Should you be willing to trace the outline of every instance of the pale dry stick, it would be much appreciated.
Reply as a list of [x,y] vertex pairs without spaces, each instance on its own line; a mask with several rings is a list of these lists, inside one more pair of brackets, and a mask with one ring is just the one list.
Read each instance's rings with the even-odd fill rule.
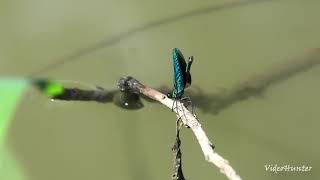
[[158,91],[146,86],[142,84],[137,80],[129,76],[121,78],[118,82],[118,87],[123,91],[129,91],[135,93],[140,93],[144,95],[161,103],[174,111],[181,119],[184,124],[185,125],[190,127],[194,133],[200,145],[205,158],[208,162],[212,163],[220,169],[220,172],[224,174],[228,179],[233,180],[241,180],[240,176],[236,172],[231,166],[228,161],[221,156],[213,150],[214,147],[206,135],[205,131],[202,129],[201,125],[195,116],[179,101],[177,103],[173,103],[174,101]]

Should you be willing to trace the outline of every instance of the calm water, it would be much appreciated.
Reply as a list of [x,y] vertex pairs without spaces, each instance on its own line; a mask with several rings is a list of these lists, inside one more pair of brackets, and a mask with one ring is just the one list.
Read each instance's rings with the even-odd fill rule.
[[[172,85],[171,49],[178,46],[186,56],[194,55],[195,61],[192,68],[193,86],[200,87],[206,94],[222,92],[247,79],[306,52],[320,46],[318,35],[320,31],[319,13],[320,1],[279,0],[223,5],[227,2],[239,2],[222,0],[210,1],[139,1],[65,1],[31,0],[27,1],[0,1],[0,76],[26,76],[60,60],[60,58],[103,40],[105,47],[35,75],[61,80],[74,80],[101,86],[108,89],[116,89],[116,83],[120,76],[131,75],[149,86]],[[8,147],[28,180],[81,179],[170,179],[172,167],[172,157],[170,149],[174,139],[175,115],[167,108],[143,101],[145,108],[135,111],[127,111],[110,104],[67,102],[52,102],[33,89],[28,89],[13,119],[8,137]],[[320,67],[314,67],[308,71],[301,73],[271,87],[259,97],[237,102],[215,114],[209,109],[207,113],[198,108],[197,114],[209,136],[216,146],[216,151],[227,158],[243,179],[279,180],[284,179],[320,179],[319,136],[319,83]],[[184,171],[187,179],[226,179],[216,168],[205,162],[199,146],[189,129],[184,129],[182,135],[182,144]],[[312,172],[307,173],[274,173],[265,171],[265,164],[284,164],[313,166]]]

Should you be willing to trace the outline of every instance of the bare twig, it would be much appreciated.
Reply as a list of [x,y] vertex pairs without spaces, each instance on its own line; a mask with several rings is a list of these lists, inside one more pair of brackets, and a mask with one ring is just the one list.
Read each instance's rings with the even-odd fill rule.
[[122,77],[118,82],[118,87],[123,91],[128,91],[134,93],[140,93],[144,95],[161,103],[174,111],[181,119],[184,124],[185,125],[191,128],[197,139],[199,143],[206,160],[219,168],[221,173],[223,173],[228,179],[233,180],[240,180],[241,178],[229,164],[227,160],[226,160],[221,156],[213,150],[214,148],[213,144],[209,140],[196,117],[191,113],[188,110],[181,102],[174,103],[174,101],[163,94],[153,89],[142,84],[138,81],[132,77]]

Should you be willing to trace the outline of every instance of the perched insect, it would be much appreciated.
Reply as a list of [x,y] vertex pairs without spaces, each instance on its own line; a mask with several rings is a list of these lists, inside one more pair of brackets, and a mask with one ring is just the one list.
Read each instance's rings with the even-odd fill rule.
[[172,54],[172,58],[174,70],[174,88],[172,92],[168,94],[169,99],[170,98],[174,98],[176,103],[177,100],[183,100],[188,99],[189,101],[191,100],[187,97],[183,97],[185,88],[186,88],[191,85],[191,78],[190,69],[193,62],[193,56],[188,57],[188,62],[186,62],[184,57],[180,50],[178,48],[174,48]]

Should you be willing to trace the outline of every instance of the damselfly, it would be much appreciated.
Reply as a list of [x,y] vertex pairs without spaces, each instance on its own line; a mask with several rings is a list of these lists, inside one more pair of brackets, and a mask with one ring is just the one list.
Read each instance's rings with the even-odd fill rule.
[[[183,97],[185,88],[191,85],[191,76],[190,69],[193,62],[193,56],[188,57],[188,62],[186,62],[184,57],[180,50],[178,48],[174,48],[172,54],[172,59],[174,71],[174,87],[172,92],[168,94],[168,98],[172,98],[175,100],[172,109],[177,108],[178,103],[177,102],[178,100],[182,101],[185,100],[192,105],[191,101],[189,97]],[[193,112],[193,107],[192,110]]]

